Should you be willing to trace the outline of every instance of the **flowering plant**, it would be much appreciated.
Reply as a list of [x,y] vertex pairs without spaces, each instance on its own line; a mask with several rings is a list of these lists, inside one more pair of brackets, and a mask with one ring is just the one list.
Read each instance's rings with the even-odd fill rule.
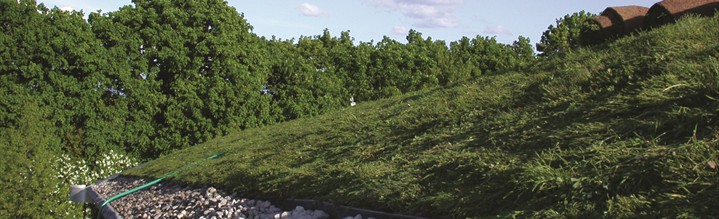
[[134,166],[138,164],[137,160],[126,155],[110,150],[109,153],[102,154],[101,158],[95,161],[93,166],[91,166],[84,160],[74,160],[64,153],[57,158],[59,165],[58,179],[70,185],[77,184],[90,184],[99,179],[106,178]]
[[[73,159],[66,154],[56,155],[57,163],[56,169],[58,170],[57,175],[58,180],[52,195],[59,196],[63,196],[66,192],[70,185],[87,184],[91,184],[100,179],[106,178],[119,173],[138,164],[137,160],[127,155],[112,150],[104,154],[97,160],[93,162],[87,162],[81,159]],[[72,216],[79,217],[79,215],[75,215],[80,209],[78,208],[83,207],[85,215],[90,215],[91,208],[85,206],[81,206],[73,204],[72,205],[69,200],[62,203],[66,207],[55,209],[63,212],[50,212],[55,214],[64,215],[70,217]]]

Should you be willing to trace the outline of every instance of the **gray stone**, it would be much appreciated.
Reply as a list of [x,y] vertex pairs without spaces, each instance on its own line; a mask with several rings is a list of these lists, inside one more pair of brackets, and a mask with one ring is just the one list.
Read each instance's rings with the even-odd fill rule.
[[215,209],[214,208],[210,208],[206,210],[203,212],[203,213],[204,216],[208,216],[214,213],[215,213]]
[[[330,217],[322,211],[316,211],[305,209],[300,205],[289,211],[283,211],[268,201],[259,201],[237,197],[235,193],[229,196],[227,192],[211,187],[195,188],[170,183],[155,186],[153,190],[142,190],[112,203],[116,210],[125,218],[255,218],[276,218],[315,219],[325,219]],[[120,193],[114,191],[125,191],[148,182],[147,180],[131,178],[119,177],[94,185],[97,192],[107,197]],[[353,219],[356,217],[347,217]]]
[[227,199],[222,199],[218,204],[218,208],[220,208],[226,205],[228,201]]

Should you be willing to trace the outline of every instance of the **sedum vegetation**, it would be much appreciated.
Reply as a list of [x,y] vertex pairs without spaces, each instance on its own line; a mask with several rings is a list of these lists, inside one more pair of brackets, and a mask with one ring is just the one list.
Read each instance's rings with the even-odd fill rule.
[[304,198],[331,201],[339,204],[437,218],[489,217],[576,218],[698,218],[718,215],[719,177],[715,163],[719,158],[719,43],[715,40],[719,33],[719,17],[700,18],[689,17],[674,24],[591,48],[580,48],[573,52],[540,60],[526,70],[487,75],[453,86],[416,91],[368,102],[315,117],[298,119],[274,125],[244,130],[166,155],[125,174],[153,178],[218,152],[227,152],[223,156],[176,176],[175,180],[196,185],[211,184],[246,196],[281,199]]

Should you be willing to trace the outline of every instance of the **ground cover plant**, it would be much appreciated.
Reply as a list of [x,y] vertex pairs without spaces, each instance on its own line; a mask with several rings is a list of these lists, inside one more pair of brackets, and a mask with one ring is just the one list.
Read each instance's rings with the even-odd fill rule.
[[224,156],[177,175],[173,180],[192,184],[217,186],[246,196],[281,199],[306,198],[331,201],[339,204],[437,218],[488,217],[658,218],[693,218],[719,215],[717,163],[719,156],[718,108],[719,88],[719,17],[687,17],[676,23],[600,45],[540,60],[527,71],[495,73],[447,88],[435,88],[384,98],[310,118],[303,118],[274,125],[238,131],[161,157],[140,168],[129,171],[127,175],[153,178],[217,152],[225,152]]

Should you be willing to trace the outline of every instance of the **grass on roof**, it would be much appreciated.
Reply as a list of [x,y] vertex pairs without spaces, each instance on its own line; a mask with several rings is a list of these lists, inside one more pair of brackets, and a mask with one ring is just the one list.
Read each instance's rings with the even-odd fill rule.
[[447,88],[437,88],[371,102],[359,102],[357,106],[316,117],[237,132],[160,158],[124,174],[152,178],[159,177],[186,164],[222,151],[227,154],[176,176],[174,180],[192,184],[211,185],[236,192],[242,196],[275,199],[298,198],[324,200],[339,204],[384,211],[437,218],[488,217],[600,217],[617,218],[656,217],[689,218],[719,215],[719,180],[716,168],[707,163],[719,161],[719,17],[700,18],[690,17],[677,23],[598,46],[581,50],[561,58],[542,60],[528,72],[511,72],[481,77],[473,81]]

